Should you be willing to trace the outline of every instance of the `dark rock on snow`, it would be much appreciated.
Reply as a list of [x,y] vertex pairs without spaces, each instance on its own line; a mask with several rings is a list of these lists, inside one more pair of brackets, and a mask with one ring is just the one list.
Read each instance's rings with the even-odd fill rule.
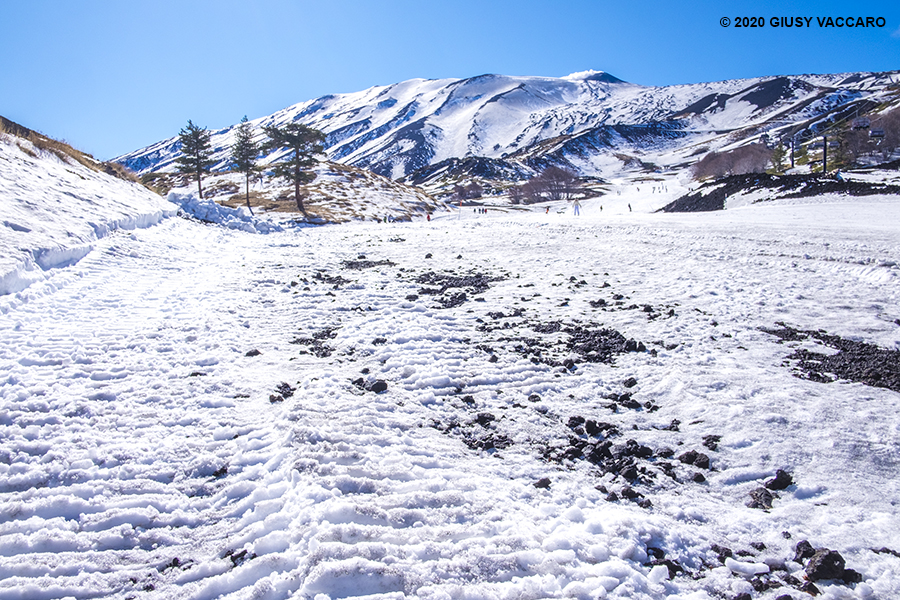
[[812,557],[816,551],[807,540],[801,540],[795,547],[795,555],[792,561],[802,564],[807,559]]
[[838,579],[843,576],[845,568],[845,562],[842,556],[838,552],[822,548],[816,551],[807,564],[805,570],[810,581],[816,581],[824,579]]
[[770,491],[763,487],[760,487],[750,493],[751,499],[747,504],[748,507],[753,508],[757,508],[767,510],[772,508],[772,504],[774,497]]
[[765,483],[765,487],[770,490],[783,490],[793,484],[792,476],[784,470],[778,469],[776,473],[775,477],[766,481]]

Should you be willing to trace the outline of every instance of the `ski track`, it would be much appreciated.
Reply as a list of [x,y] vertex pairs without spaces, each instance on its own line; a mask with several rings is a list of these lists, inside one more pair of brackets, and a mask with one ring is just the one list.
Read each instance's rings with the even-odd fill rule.
[[[0,303],[0,598],[404,598],[704,598],[748,592],[772,600],[789,588],[754,593],[748,580],[716,562],[711,543],[751,552],[750,563],[789,561],[799,539],[838,550],[865,579],[857,586],[821,585],[822,598],[888,598],[900,596],[900,559],[872,548],[900,548],[897,520],[900,400],[895,392],[848,382],[821,384],[795,378],[781,362],[800,342],[783,342],[759,330],[781,322],[898,348],[897,233],[848,229],[836,240],[832,224],[797,231],[689,216],[607,224],[533,215],[390,225],[356,225],[257,235],[177,219],[100,240],[84,259]],[[618,491],[625,482],[582,461],[547,463],[538,452],[567,440],[566,420],[573,414],[615,423],[628,438],[651,447],[705,451],[714,463],[703,484],[688,481],[694,469],[678,464],[680,484],[662,476],[637,488],[654,506],[607,501],[597,485]],[[541,338],[521,320],[591,323],[613,328],[658,352],[621,354],[612,365],[580,363],[575,371],[531,362],[498,339],[508,333]],[[427,271],[471,271],[502,278],[458,308],[441,309],[413,278]],[[476,450],[431,425],[454,420],[467,427],[485,411],[497,417],[491,426],[513,440],[508,449]],[[748,494],[781,467],[793,472],[796,485],[780,493],[771,512],[747,508]],[[636,378],[635,397],[659,405],[658,412],[606,409],[603,395],[623,391],[626,378]],[[630,303],[675,310],[650,321],[643,310],[595,310],[587,302],[617,294]],[[292,340],[334,327],[330,356],[319,358]],[[670,579],[664,566],[645,566],[651,545],[699,576]],[[490,311],[511,312],[525,310],[507,331],[479,332]],[[351,382],[357,378],[386,380],[387,393],[367,393]],[[360,258],[397,263],[359,270],[341,269],[341,262]],[[313,279],[317,268],[350,281],[337,287]],[[296,389],[284,402],[269,402],[281,382]],[[715,452],[701,446],[709,433],[723,436]],[[494,346],[497,363],[475,345]],[[676,418],[680,431],[662,430]],[[549,490],[532,485],[547,476]]]

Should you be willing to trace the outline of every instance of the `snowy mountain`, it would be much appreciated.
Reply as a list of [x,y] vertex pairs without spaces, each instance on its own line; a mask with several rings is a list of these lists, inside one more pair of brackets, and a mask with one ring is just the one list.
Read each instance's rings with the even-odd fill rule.
[[[457,159],[482,157],[504,162],[504,169],[531,174],[550,164],[562,164],[585,175],[606,177],[636,168],[677,168],[700,158],[705,152],[758,139],[764,132],[772,138],[800,133],[811,135],[826,120],[840,114],[865,111],[893,98],[898,72],[766,77],[661,87],[651,87],[628,83],[602,72],[590,71],[559,78],[486,75],[464,79],[425,80],[417,79],[347,94],[330,95],[304,102],[250,122],[257,128],[296,121],[325,131],[328,159],[374,171],[389,178],[423,182],[427,179],[416,172]],[[180,148],[177,136],[115,159],[136,172],[171,171]],[[234,126],[211,132],[218,170],[226,169]]]

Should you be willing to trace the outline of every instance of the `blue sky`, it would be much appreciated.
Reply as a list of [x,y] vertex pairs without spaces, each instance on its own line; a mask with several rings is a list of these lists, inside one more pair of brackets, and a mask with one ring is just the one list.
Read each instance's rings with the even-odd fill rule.
[[[3,25],[0,37],[0,114],[106,160],[176,134],[189,120],[212,129],[236,123],[245,114],[254,119],[290,105],[330,93],[351,92],[413,78],[459,78],[484,74],[558,76],[589,69],[603,70],[627,81],[648,85],[663,85],[771,75],[900,69],[900,1],[741,2],[672,2],[529,0],[257,0],[143,0],[0,0]],[[833,28],[773,29],[768,20],[782,16],[829,17],[885,17],[886,27],[864,29]],[[761,16],[768,22],[761,30],[720,26],[721,17]]]

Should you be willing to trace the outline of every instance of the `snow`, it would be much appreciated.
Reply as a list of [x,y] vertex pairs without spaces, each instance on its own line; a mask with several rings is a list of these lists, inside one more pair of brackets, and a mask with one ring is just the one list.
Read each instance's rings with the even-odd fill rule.
[[[657,214],[648,211],[663,200],[647,185],[583,203],[581,218],[562,203],[545,211],[442,212],[429,222],[348,225],[252,233],[240,213],[216,210],[199,219],[161,218],[151,227],[84,237],[89,246],[76,263],[46,271],[28,287],[0,299],[0,598],[378,598],[546,598],[711,599],[739,594],[772,600],[791,588],[754,591],[753,577],[804,575],[792,558],[798,540],[838,551],[863,582],[818,581],[822,599],[900,597],[900,559],[879,549],[900,550],[898,529],[900,394],[847,381],[827,384],[796,378],[783,362],[792,349],[811,342],[784,342],[759,330],[779,322],[900,349],[900,203],[895,196],[775,201],[715,213]],[[543,453],[578,436],[565,423],[575,415],[612,423],[623,433],[609,440],[708,453],[711,471],[672,462],[679,481],[657,475],[633,486],[652,504],[609,500],[603,489],[623,494],[626,481],[583,460],[546,461]],[[610,364],[578,361],[575,370],[534,362],[514,349],[519,338],[561,339],[562,333],[538,334],[532,326],[555,321],[610,327],[656,351],[623,353]],[[95,218],[62,211],[53,177],[36,168],[27,176],[45,179],[20,193],[14,228],[0,228],[3,248],[23,247],[22,229],[38,232],[50,214],[54,224],[34,248]],[[429,272],[463,275],[471,270],[491,277],[489,287],[444,310],[415,278]],[[750,494],[778,469],[789,470],[795,480],[766,511],[745,506]],[[140,194],[124,187],[103,191],[95,222],[122,222],[118,207]],[[660,409],[609,409],[607,395],[627,390]],[[488,432],[510,440],[493,448],[469,447],[466,436]],[[671,575],[665,564],[652,564],[654,548],[688,572]],[[355,379],[387,381],[386,393],[365,392]],[[131,204],[134,223],[146,205],[172,213],[164,201]],[[711,544],[731,548],[736,555],[719,562]],[[658,319],[627,305],[660,307]],[[190,198],[174,197],[185,211],[200,205]],[[716,451],[702,444],[712,434],[722,436]],[[283,382],[293,393],[271,401]],[[380,263],[355,270],[344,261]],[[611,303],[603,310],[588,303],[602,297]]]
[[0,133],[0,197],[3,201],[0,226],[0,295],[22,290],[32,283],[44,279],[49,269],[74,264],[90,252],[96,240],[116,230],[148,227],[175,213],[177,208],[139,185],[117,179],[37,148],[26,140]]

